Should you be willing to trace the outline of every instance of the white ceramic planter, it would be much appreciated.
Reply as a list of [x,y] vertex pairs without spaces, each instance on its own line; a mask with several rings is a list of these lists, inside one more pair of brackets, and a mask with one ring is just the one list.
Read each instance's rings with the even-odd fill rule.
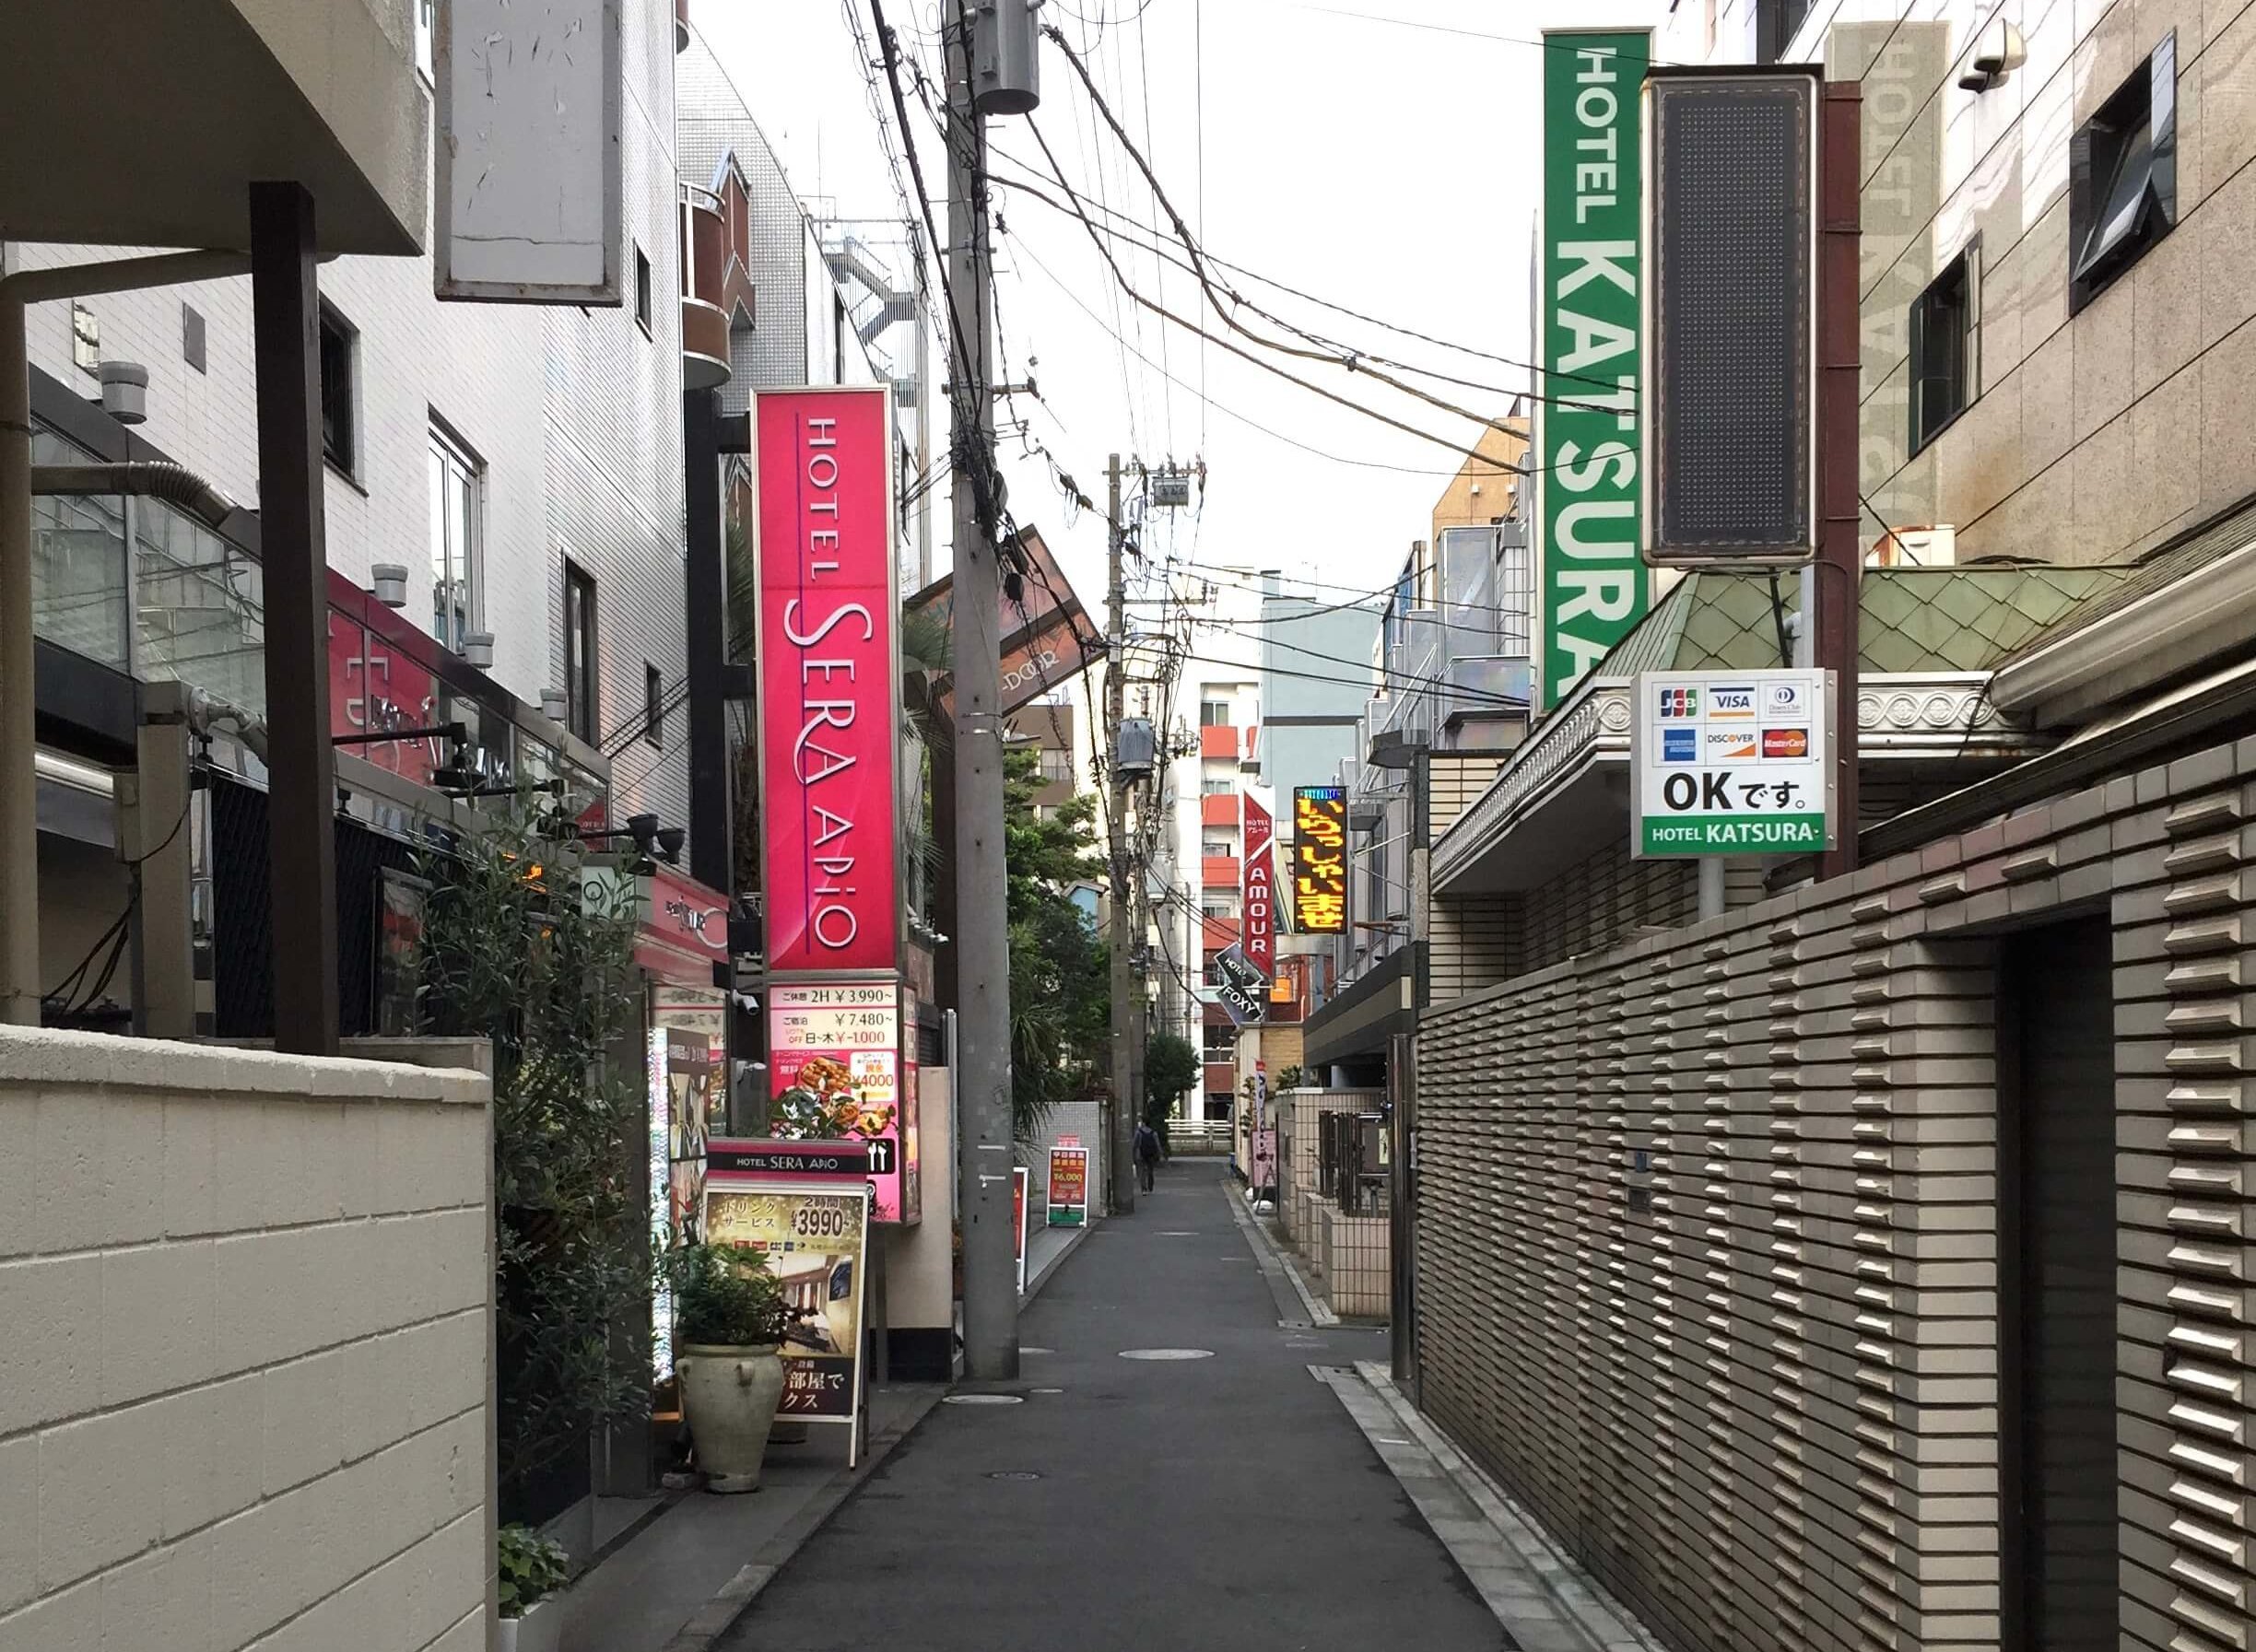
[[733,1347],[687,1344],[676,1355],[676,1371],[698,1462],[708,1476],[709,1490],[724,1494],[758,1491],[761,1466],[783,1387],[783,1365],[775,1347]]
[[553,1599],[537,1603],[519,1619],[499,1619],[497,1652],[557,1652],[561,1637],[562,1615]]

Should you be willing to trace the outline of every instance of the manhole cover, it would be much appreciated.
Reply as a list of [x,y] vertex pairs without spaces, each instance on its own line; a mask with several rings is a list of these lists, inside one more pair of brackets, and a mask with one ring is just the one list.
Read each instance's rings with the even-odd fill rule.
[[1197,1230],[1162,1230],[1158,1236],[1202,1236],[1201,1233]]
[[1049,1347],[1034,1346],[1022,1346],[1020,1350],[1021,1354],[1028,1355],[1047,1355],[1054,1353],[1054,1350]]
[[1047,1387],[1031,1388],[1032,1394],[1043,1396],[1053,1396],[1062,1395],[1066,1391],[1063,1388]]
[[1023,1396],[991,1393],[962,1393],[946,1396],[943,1402],[953,1405],[981,1406],[998,1406],[1016,1405],[1023,1402]]
[[986,1476],[991,1480],[1002,1482],[1035,1482],[1043,1478],[1040,1472],[1028,1470],[996,1470],[988,1472]]
[[1122,1351],[1119,1357],[1129,1360],[1153,1362],[1193,1361],[1213,1357],[1213,1351],[1194,1348],[1150,1348]]

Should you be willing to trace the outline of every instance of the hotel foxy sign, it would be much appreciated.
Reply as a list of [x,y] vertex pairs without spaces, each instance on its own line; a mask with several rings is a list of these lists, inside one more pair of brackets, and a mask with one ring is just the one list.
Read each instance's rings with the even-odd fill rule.
[[918,1218],[913,1002],[903,989],[898,626],[888,392],[882,387],[828,387],[763,392],[756,400],[762,860],[770,974],[770,1128],[777,1137],[846,1138],[867,1146],[875,1220]]

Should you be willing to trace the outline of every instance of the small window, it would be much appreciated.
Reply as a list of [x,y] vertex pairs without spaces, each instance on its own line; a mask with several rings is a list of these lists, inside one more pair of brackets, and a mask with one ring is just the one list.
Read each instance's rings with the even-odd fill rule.
[[480,602],[483,467],[479,461],[444,431],[435,427],[429,433],[428,456],[433,590],[432,637],[447,648],[461,653],[467,635],[479,629]]
[[567,727],[582,741],[594,744],[597,725],[596,598],[594,580],[577,566],[566,563],[564,590],[565,667],[567,700]]
[[1757,26],[1756,62],[1761,64],[1775,64],[1784,57],[1797,31],[1812,8],[1813,0],[1757,0],[1756,11]]
[[1226,700],[1201,700],[1201,727],[1231,727],[1229,705]]
[[71,307],[74,364],[81,370],[90,375],[98,375],[101,357],[100,322],[94,312],[84,304],[74,301]]
[[2173,228],[2176,219],[2175,36],[2172,32],[2074,135],[2071,152],[2070,223],[2070,310],[2074,313],[2100,294]]
[[318,342],[323,447],[324,458],[348,477],[357,476],[357,331],[325,303],[321,309]]
[[659,669],[654,665],[645,662],[645,691],[644,738],[652,745],[663,748],[664,714],[663,680]]
[[638,246],[635,251],[635,316],[642,331],[648,335],[652,334],[652,287],[651,264],[646,255]]
[[413,0],[415,22],[415,47],[417,68],[427,82],[435,85],[435,62],[434,52],[436,0]]
[[1208,839],[1204,842],[1203,849],[1204,855],[1209,858],[1234,858],[1237,852],[1235,846],[1227,840],[1217,839]]
[[206,373],[206,322],[203,313],[184,301],[182,306],[182,343],[183,360],[197,373]]
[[1201,784],[1202,794],[1207,796],[1233,794],[1237,788],[1237,783],[1229,779],[1219,777],[1203,777]]
[[1969,244],[1914,301],[1909,313],[1910,446],[1914,454],[1931,442],[1980,394],[1978,343],[1979,247]]

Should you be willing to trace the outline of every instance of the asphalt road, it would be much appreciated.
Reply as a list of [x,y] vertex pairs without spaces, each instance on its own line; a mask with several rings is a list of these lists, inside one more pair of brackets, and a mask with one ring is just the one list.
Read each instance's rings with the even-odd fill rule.
[[[1495,1652],[1512,1644],[1329,1389],[1307,1367],[1386,1357],[1383,1332],[1289,1329],[1228,1206],[1224,1173],[1212,1164],[1177,1163],[1130,1218],[1103,1223],[1063,1266],[1020,1322],[1026,1353],[1015,1405],[942,1405],[785,1567],[719,1646],[727,1652],[1148,1652],[1208,1647],[1259,1652],[1404,1646],[1428,1652]],[[1205,1349],[1213,1357],[1177,1361],[1123,1360],[1122,1350]]]

